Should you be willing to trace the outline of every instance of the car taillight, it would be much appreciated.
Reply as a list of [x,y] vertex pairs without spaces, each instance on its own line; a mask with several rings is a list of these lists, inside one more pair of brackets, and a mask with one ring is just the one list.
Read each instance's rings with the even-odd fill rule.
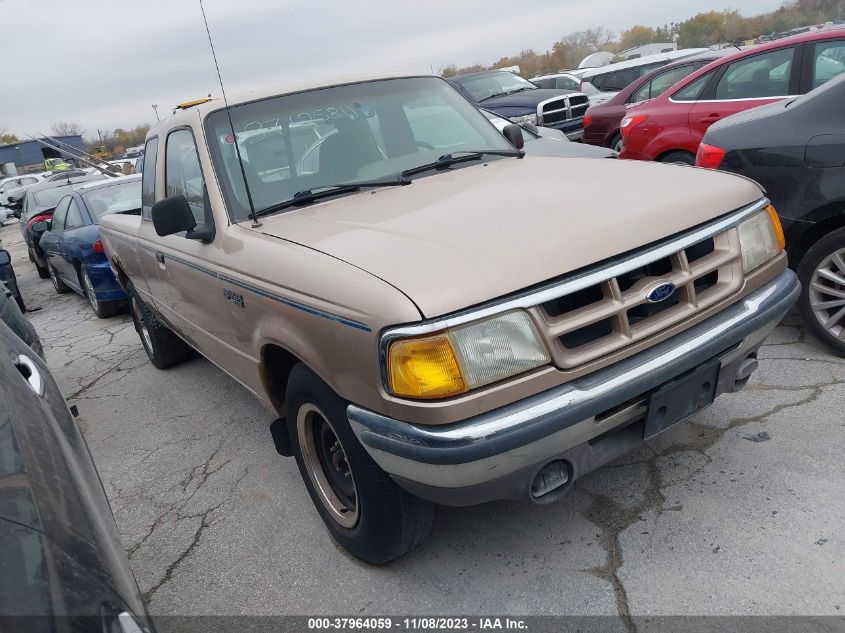
[[101,239],[97,239],[93,244],[93,250],[95,253],[99,253],[101,254],[105,252],[104,249]]
[[696,166],[711,169],[718,169],[722,162],[726,153],[724,149],[704,143],[700,143],[696,157]]
[[629,136],[632,129],[646,121],[649,117],[646,115],[635,115],[623,118],[620,128],[620,131],[623,137]]
[[44,214],[40,215],[36,215],[27,222],[27,228],[31,228],[35,223],[42,221],[47,221],[51,220],[52,215],[48,214]]
[[591,114],[586,114],[583,120],[583,126],[586,128],[590,126],[593,118]]

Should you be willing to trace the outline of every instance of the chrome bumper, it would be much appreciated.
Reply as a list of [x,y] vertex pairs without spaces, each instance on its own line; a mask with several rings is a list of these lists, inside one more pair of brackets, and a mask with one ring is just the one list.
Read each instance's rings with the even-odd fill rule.
[[[433,426],[411,425],[349,404],[347,414],[353,430],[371,457],[403,486],[422,496],[459,506],[500,498],[518,498],[524,495],[526,478],[532,478],[543,465],[562,456],[575,466],[571,480],[622,454],[620,440],[598,457],[590,441],[627,426],[638,411],[641,418],[645,398],[653,390],[709,360],[718,360],[721,367],[716,394],[739,389],[747,376],[738,375],[739,368],[781,320],[800,294],[800,282],[791,270],[711,318],[632,357],[568,383],[513,404],[451,425]],[[623,448],[632,448],[629,436]]]

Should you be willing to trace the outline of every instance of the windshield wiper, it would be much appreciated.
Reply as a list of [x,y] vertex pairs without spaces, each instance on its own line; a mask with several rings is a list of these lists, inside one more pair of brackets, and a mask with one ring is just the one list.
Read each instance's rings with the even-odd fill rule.
[[410,185],[412,181],[404,177],[389,180],[367,181],[321,186],[316,188],[297,192],[292,198],[266,208],[257,212],[256,216],[262,216],[292,207],[311,203],[332,196],[355,192],[365,188],[373,188]]
[[478,103],[482,103],[483,102],[490,99],[502,96],[508,96],[506,95],[510,93],[504,92],[499,92],[490,95],[479,100],[478,99]]
[[[454,152],[440,156],[436,161],[405,170],[400,174],[404,177],[415,175],[433,169],[444,169],[449,167],[454,164],[476,160],[480,160],[484,155],[515,157],[522,159],[526,153],[521,150],[459,150]],[[455,156],[455,154],[466,154],[462,156]]]

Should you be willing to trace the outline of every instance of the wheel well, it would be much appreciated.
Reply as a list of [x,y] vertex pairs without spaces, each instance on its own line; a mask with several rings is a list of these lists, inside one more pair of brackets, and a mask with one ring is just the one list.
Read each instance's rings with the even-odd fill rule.
[[618,129],[614,131],[609,135],[609,140],[607,146],[607,147],[612,148],[616,141],[618,137],[621,137],[621,130]]
[[281,417],[285,415],[285,403],[288,378],[292,369],[300,360],[293,354],[278,345],[268,344],[262,349],[261,358],[261,377],[266,391],[274,407]]
[[[800,235],[794,244],[787,243],[787,251],[791,268],[797,268],[801,260],[809,249],[819,240],[829,233],[845,226],[845,213],[841,213],[828,218],[814,224]],[[840,202],[829,206],[835,209],[842,209],[843,204]],[[822,207],[819,211],[824,211],[827,207]]]
[[682,149],[671,149],[666,151],[665,151],[656,157],[654,161],[660,162],[667,156],[674,153],[680,153],[687,154],[691,156],[695,157],[695,153]]

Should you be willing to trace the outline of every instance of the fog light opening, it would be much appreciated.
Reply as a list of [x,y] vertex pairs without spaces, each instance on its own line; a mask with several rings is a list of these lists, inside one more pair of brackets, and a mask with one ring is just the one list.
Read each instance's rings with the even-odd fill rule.
[[559,489],[569,483],[571,476],[571,469],[569,463],[563,460],[555,460],[543,466],[534,478],[531,485],[531,494],[534,499],[538,499],[554,491]]

